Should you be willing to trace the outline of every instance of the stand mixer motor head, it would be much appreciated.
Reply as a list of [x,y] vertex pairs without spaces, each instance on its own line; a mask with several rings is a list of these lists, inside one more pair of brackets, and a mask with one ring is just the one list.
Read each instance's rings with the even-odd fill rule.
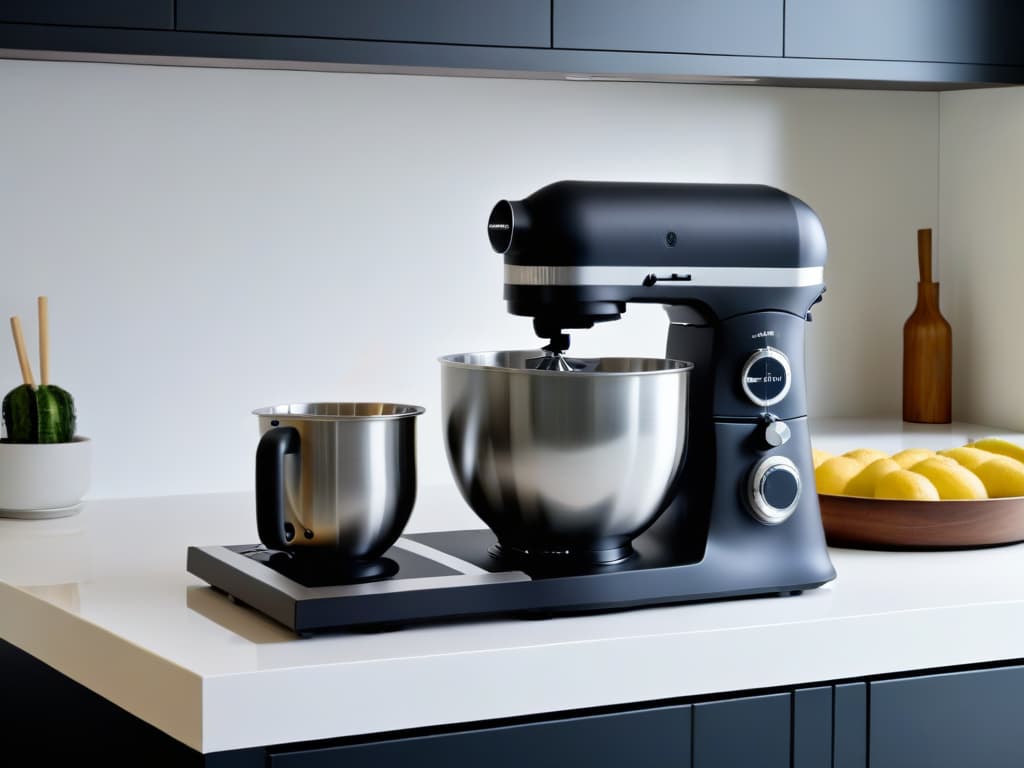
[[521,201],[498,201],[491,213],[487,231],[492,248],[505,257],[504,294],[510,313],[532,317],[537,335],[549,341],[546,349],[558,355],[569,347],[566,329],[582,329],[620,317],[629,301],[692,305],[720,320],[736,314],[776,310],[803,316],[824,290],[825,236],[818,217],[803,202],[779,190],[759,185],[637,183],[562,181],[548,185]]

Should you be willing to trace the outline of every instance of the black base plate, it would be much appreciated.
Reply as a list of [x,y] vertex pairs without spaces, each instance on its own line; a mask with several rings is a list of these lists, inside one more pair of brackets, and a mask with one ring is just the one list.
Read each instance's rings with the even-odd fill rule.
[[496,541],[489,530],[474,530],[407,535],[385,554],[386,569],[398,569],[391,575],[354,573],[339,565],[289,563],[258,545],[189,547],[187,570],[239,601],[265,614],[302,635],[347,628],[380,629],[433,620],[503,615],[538,616],[591,612],[744,595],[787,593],[814,587],[821,583],[731,583],[719,576],[720,569],[701,568],[701,562],[684,562],[660,548],[654,537],[642,537],[635,542],[635,553],[621,562],[608,565],[578,564],[556,567],[547,561],[536,563],[519,558],[496,557],[488,552]]

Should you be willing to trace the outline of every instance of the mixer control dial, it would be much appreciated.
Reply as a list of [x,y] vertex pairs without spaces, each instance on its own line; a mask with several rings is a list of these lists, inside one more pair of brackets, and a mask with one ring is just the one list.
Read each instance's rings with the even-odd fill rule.
[[765,408],[776,404],[783,400],[788,393],[791,385],[791,368],[787,356],[780,350],[769,346],[758,350],[751,355],[742,368],[741,381],[743,391],[752,403]]
[[784,421],[780,421],[770,416],[765,422],[763,426],[762,436],[765,444],[770,448],[776,448],[785,444],[791,438],[791,429]]
[[766,525],[776,525],[788,519],[798,505],[802,488],[799,470],[791,460],[783,456],[769,456],[757,464],[750,476],[748,486],[748,500],[751,512],[755,519]]

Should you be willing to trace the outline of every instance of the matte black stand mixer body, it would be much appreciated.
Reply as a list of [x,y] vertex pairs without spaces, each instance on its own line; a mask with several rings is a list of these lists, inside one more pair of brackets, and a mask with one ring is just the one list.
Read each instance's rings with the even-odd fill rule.
[[676,572],[678,597],[797,590],[822,584],[835,576],[827,554],[814,485],[804,382],[804,326],[811,306],[822,299],[826,242],[821,224],[809,206],[775,188],[747,185],[604,183],[568,181],[550,184],[520,202],[498,202],[487,225],[492,246],[505,259],[505,295],[510,313],[532,317],[537,334],[551,341],[545,350],[557,357],[569,347],[568,331],[619,318],[630,301],[665,304],[670,322],[666,357],[695,363],[691,385],[689,446],[676,500],[646,535],[672,550],[674,558],[691,565]]
[[[520,202],[498,202],[488,224],[490,243],[505,260],[504,294],[510,313],[533,318],[536,333],[549,342],[544,350],[450,355],[442,358],[442,418],[451,470],[463,496],[489,529],[402,535],[384,555],[396,567],[378,579],[334,584],[275,569],[273,550],[245,545],[189,548],[188,571],[302,634],[348,627],[383,627],[436,619],[506,614],[553,615],[746,595],[800,592],[833,579],[815,491],[804,387],[804,325],[822,293],[826,245],[821,223],[806,204],[774,188],[742,185],[563,182],[546,186]],[[570,358],[568,332],[619,318],[630,302],[661,303],[669,314],[667,358]]]

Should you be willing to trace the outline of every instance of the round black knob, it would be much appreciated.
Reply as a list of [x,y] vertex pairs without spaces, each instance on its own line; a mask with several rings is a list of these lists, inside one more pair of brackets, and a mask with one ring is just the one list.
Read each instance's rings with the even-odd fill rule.
[[767,525],[775,525],[783,522],[795,511],[800,498],[802,487],[799,470],[791,460],[782,456],[769,456],[757,464],[750,476],[748,487],[748,499],[752,514],[756,520]]
[[746,396],[757,406],[766,407],[776,404],[785,398],[791,386],[791,370],[788,358],[782,351],[772,347],[765,347],[754,352],[743,366],[741,374],[741,385]]

